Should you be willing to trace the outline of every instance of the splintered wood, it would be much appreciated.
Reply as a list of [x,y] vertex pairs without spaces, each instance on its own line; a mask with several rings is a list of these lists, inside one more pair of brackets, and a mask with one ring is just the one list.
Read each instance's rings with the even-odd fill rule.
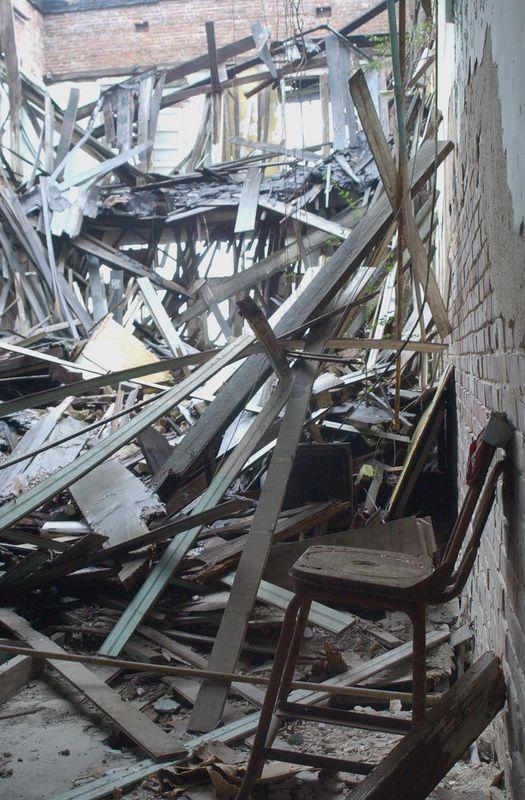
[[[0,521],[0,632],[47,656],[40,660],[24,652],[0,665],[0,699],[2,703],[50,665],[150,758],[175,763],[200,743],[244,740],[255,730],[267,680],[257,672],[273,656],[283,615],[294,590],[287,570],[311,542],[431,554],[436,546],[427,513],[414,499],[421,474],[442,459],[440,433],[451,375],[443,364],[450,327],[433,262],[434,176],[453,146],[428,135],[435,94],[431,69],[420,69],[422,52],[429,63],[433,42],[415,43],[406,64],[416,65],[406,81],[406,194],[399,198],[391,92],[394,83],[387,64],[377,66],[377,41],[357,31],[387,9],[383,1],[336,32],[323,26],[277,42],[257,19],[250,24],[252,35],[224,45],[212,20],[206,23],[206,51],[187,62],[137,72],[83,105],[83,87],[71,86],[64,110],[18,69],[11,4],[1,0],[3,81],[10,101],[11,151],[1,143],[0,188],[0,438],[2,483]],[[412,645],[375,622],[360,621],[341,601],[341,608],[313,602],[309,616],[313,639],[301,652],[301,673],[317,690],[295,689],[295,702],[324,702],[338,685],[345,696],[411,700],[408,692],[386,689],[393,668],[409,659]],[[162,111],[205,96],[193,143],[181,162],[160,170],[155,136],[171,118]],[[303,82],[320,106],[320,144],[301,147],[276,134],[275,119],[284,117],[286,103],[303,99]],[[114,795],[158,769],[147,760],[63,794],[61,800]],[[363,630],[385,651],[348,670],[334,648],[319,652],[318,632],[334,641]],[[127,673],[122,655],[144,664],[150,695],[141,709],[131,703],[142,674]],[[453,702],[463,703],[485,674],[501,695],[496,666],[483,662],[470,687],[458,689]],[[406,233],[401,242],[402,296],[391,269],[401,206]],[[431,746],[439,735],[427,729],[401,752],[405,763]],[[379,779],[366,779],[361,797],[372,797],[397,774],[389,767]],[[449,629],[429,634],[428,647],[443,646]],[[98,657],[92,664],[66,660],[70,651]],[[23,139],[37,140],[28,157],[20,158]],[[457,726],[458,742],[466,746],[471,734]],[[256,107],[257,129],[245,122]],[[478,712],[475,730],[491,717]],[[375,677],[375,688],[354,686]],[[332,677],[336,661],[344,672]],[[189,740],[187,731],[206,732]]]

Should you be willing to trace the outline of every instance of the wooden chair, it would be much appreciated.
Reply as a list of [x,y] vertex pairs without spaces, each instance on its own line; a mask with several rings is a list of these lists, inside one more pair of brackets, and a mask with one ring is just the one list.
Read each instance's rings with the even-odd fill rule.
[[[447,602],[462,591],[476,558],[481,535],[493,503],[497,481],[506,462],[500,459],[488,475],[497,448],[505,446],[511,435],[511,427],[503,415],[494,413],[471,449],[467,474],[467,493],[445,549],[436,553],[435,563],[428,556],[321,545],[309,548],[298,560],[289,573],[294,578],[295,592],[286,612],[246,775],[236,800],[248,800],[267,757],[320,768],[365,774],[372,770],[371,765],[323,756],[275,749],[271,745],[281,718],[299,718],[404,734],[411,726],[409,722],[379,715],[287,702],[299,650],[312,600],[341,605],[342,599],[351,609],[402,611],[407,613],[413,624],[412,707],[412,725],[424,719],[426,708],[426,606]],[[464,541],[472,520],[471,536]]]

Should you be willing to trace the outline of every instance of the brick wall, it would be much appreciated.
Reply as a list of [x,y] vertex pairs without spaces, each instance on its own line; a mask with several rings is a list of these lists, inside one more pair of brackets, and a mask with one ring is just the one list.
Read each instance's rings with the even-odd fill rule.
[[[506,96],[522,44],[518,25],[506,32],[495,30],[489,7],[497,14],[498,4],[473,0],[465,4],[456,21],[455,40],[456,56],[455,81],[450,96],[449,133],[455,141],[456,151],[446,166],[443,233],[449,276],[450,314],[454,329],[450,341],[449,356],[455,367],[458,432],[458,479],[462,497],[469,441],[478,434],[492,409],[505,411],[516,428],[509,451],[513,466],[508,480],[498,490],[496,503],[484,533],[478,559],[464,598],[464,609],[474,624],[476,655],[489,649],[501,656],[510,698],[506,712],[498,717],[489,734],[505,770],[509,797],[525,798],[525,746],[523,723],[525,716],[525,601],[523,593],[525,570],[525,248],[523,212],[517,193],[510,190],[525,178],[522,158],[517,160],[518,177],[510,167],[520,140],[513,146],[509,128],[517,122],[522,136],[523,122],[513,116],[523,105],[519,96]],[[519,4],[512,0],[506,11],[519,13]]]
[[[284,0],[272,0],[262,7],[249,0],[199,0],[193,3],[182,0],[162,0],[156,4],[71,13],[45,15],[46,75],[57,79],[63,73],[99,72],[110,75],[113,70],[130,70],[138,66],[174,64],[206,52],[205,21],[215,21],[216,37],[219,45],[250,35],[250,23],[257,20],[271,28],[273,38],[284,38],[293,32],[295,23],[286,17]],[[301,18],[305,29],[327,22],[336,29],[377,4],[377,0],[332,0],[326,3],[319,0],[304,0],[301,4]],[[360,32],[386,32],[388,28],[386,12],[369,23]],[[330,5],[332,16],[316,17],[316,8]],[[134,24],[147,22],[148,26],[137,30]]]
[[14,4],[15,35],[20,68],[24,74],[36,81],[41,82],[45,67],[44,48],[44,23],[42,14],[27,0],[17,0]]

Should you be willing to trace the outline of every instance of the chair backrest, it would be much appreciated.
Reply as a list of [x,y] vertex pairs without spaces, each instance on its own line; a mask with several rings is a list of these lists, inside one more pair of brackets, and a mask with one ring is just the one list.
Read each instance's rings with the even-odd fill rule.
[[[467,475],[468,488],[455,524],[453,528],[447,545],[442,555],[438,571],[450,586],[449,595],[457,594],[462,589],[474,562],[480,539],[494,499],[496,484],[505,464],[504,460],[498,462],[487,479],[488,472],[498,447],[505,447],[512,434],[512,429],[504,414],[493,412],[486,426],[471,447]],[[456,562],[463,547],[465,538],[472,520],[473,520],[472,532],[457,569]]]

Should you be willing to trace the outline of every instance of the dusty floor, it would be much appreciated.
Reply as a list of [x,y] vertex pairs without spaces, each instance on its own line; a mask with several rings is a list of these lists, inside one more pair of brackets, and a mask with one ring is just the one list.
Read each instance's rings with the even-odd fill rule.
[[[45,709],[31,715],[1,721],[0,774],[0,797],[4,800],[50,800],[68,789],[102,775],[109,769],[130,764],[142,758],[139,753],[134,754],[127,748],[117,749],[109,745],[110,731],[102,727],[99,716],[88,709],[85,703],[79,707],[58,680],[52,684],[40,680],[32,682],[1,708],[3,713],[23,710],[42,705]],[[295,722],[283,728],[281,745],[338,755],[347,755],[374,762],[390,749],[395,739],[385,734],[334,728],[322,724]],[[259,793],[262,798],[284,800],[342,800],[350,795],[351,785],[344,775],[319,779],[316,773],[305,770],[286,783],[263,788]],[[500,771],[494,762],[473,764],[468,759],[457,764],[431,797],[436,800],[456,800],[465,792],[485,792],[475,796],[476,800],[502,800],[503,792],[489,794],[489,787]],[[145,800],[159,796],[148,785],[131,790],[126,796],[129,800]],[[215,797],[212,789],[191,787],[181,795],[194,800]],[[238,750],[247,753],[247,747],[239,746]],[[453,793],[444,794],[445,789]]]
[[0,799],[5,800],[47,800],[70,788],[81,778],[94,778],[103,774],[110,768],[134,762],[135,758],[127,749],[115,750],[107,744],[110,733],[105,727],[99,715],[89,709],[86,703],[78,704],[74,695],[70,693],[64,685],[56,681],[37,680],[30,683],[2,706],[2,713],[25,710],[35,706],[43,706],[45,710],[29,715],[0,721]]
[[[110,769],[130,765],[144,758],[143,754],[119,740],[92,706],[69,688],[64,680],[48,672],[45,680],[34,680],[2,706],[0,714],[39,708],[34,714],[0,720],[0,800],[52,800],[67,790],[102,776]],[[314,628],[307,631],[296,673],[296,678],[322,680],[328,677],[325,644],[337,652],[348,669],[387,650],[377,637],[377,631],[386,631],[400,642],[410,639],[410,625],[404,614],[392,614],[374,622],[375,637],[367,629],[367,623],[356,623],[337,637]],[[397,743],[397,737],[380,733],[339,728],[319,723],[296,721],[282,727],[278,746],[330,755],[343,756],[376,763]],[[498,782],[499,768],[481,738],[479,750],[469,754],[453,768],[432,796],[432,800],[504,800],[504,793],[490,785]],[[172,703],[174,710],[169,712],[155,711],[160,694],[165,699],[178,700],[171,686],[152,676],[130,674],[118,685],[122,696],[168,731],[175,729],[184,739],[191,708],[183,702]],[[351,775],[323,776],[304,769],[286,782],[261,787],[256,794],[260,800],[342,800],[350,796],[352,790]],[[192,779],[184,786],[175,783],[161,794],[157,779],[149,780],[125,794],[127,800],[149,800],[156,797],[181,797],[187,800],[215,800],[216,794],[204,772],[204,781]],[[456,666],[450,644],[444,643],[430,650],[427,659],[427,676],[437,689],[445,690]],[[455,602],[428,611],[429,628],[458,625],[459,605]],[[374,678],[380,684],[405,689],[410,678],[410,666],[406,663]],[[268,675],[272,661],[267,657],[245,657],[241,668]],[[228,715],[237,716],[250,710],[244,700],[229,700]],[[248,755],[250,743],[238,742],[230,752],[242,762]],[[409,715],[392,707],[382,709],[379,713]]]

